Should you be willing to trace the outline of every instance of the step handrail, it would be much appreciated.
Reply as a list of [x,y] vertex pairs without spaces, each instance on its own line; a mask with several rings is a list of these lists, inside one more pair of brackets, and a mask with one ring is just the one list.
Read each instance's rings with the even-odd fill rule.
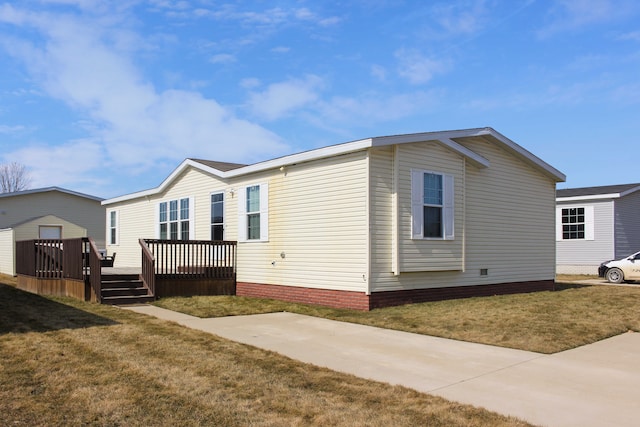
[[155,297],[155,264],[156,260],[153,254],[146,243],[145,239],[140,238],[139,243],[141,247],[142,255],[142,272],[140,276],[143,283],[149,290],[150,294]]
[[94,242],[92,238],[88,238],[89,248],[89,280],[91,287],[94,292],[96,298],[96,302],[100,303],[102,299],[101,288],[102,287],[101,282],[102,256]]

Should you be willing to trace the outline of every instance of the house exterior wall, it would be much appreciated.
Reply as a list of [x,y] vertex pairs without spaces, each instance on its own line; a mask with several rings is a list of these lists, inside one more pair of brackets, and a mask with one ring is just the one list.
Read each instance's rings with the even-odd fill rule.
[[634,192],[614,201],[615,247],[614,259],[618,259],[636,252],[640,250],[640,219],[638,214],[640,211],[640,192]]
[[[193,203],[194,225],[194,233],[190,238],[198,240],[210,240],[210,196],[212,192],[224,191],[229,188],[228,184],[211,175],[195,169],[190,168],[186,170],[161,193],[128,201],[110,204],[106,208],[106,217],[110,219],[110,213],[115,210],[117,219],[116,234],[116,244],[111,244],[108,240],[106,247],[108,255],[117,254],[114,264],[115,267],[141,267],[141,249],[138,241],[140,238],[151,239],[158,239],[158,215],[159,203],[182,198],[189,197]],[[235,229],[231,229],[231,236],[225,235],[225,238],[233,240],[235,236]],[[225,206],[225,218],[228,218],[230,208],[227,202]],[[108,235],[108,230],[103,231]],[[225,234],[230,232],[226,229]]]
[[87,229],[87,234],[94,239],[98,247],[104,247],[105,241],[104,237],[105,223],[105,210],[99,201],[86,198],[58,191],[47,191],[22,194],[0,198],[0,209],[3,213],[0,217],[0,228],[7,228],[29,219],[49,215],[53,215],[74,224],[78,224]]
[[[238,282],[255,283],[364,292],[366,288],[368,227],[367,220],[367,164],[366,151],[354,153],[288,166],[283,171],[275,170],[269,177],[269,242],[238,242]],[[240,185],[259,183],[260,179],[243,180]]]
[[269,194],[268,202],[269,232],[268,241],[239,241],[237,251],[237,282],[268,284],[365,292],[367,283],[367,246],[368,240],[367,207],[367,153],[363,151],[289,166],[282,170],[276,169],[226,180],[222,180],[197,169],[187,168],[163,193],[128,201],[106,205],[107,219],[112,209],[118,213],[117,245],[107,245],[108,254],[117,253],[115,267],[140,266],[139,238],[157,238],[158,202],[189,197],[194,205],[194,240],[211,240],[210,197],[213,192],[225,192],[225,240],[238,240],[239,203],[243,203],[241,188],[258,184],[268,184]]
[[39,226],[57,226],[61,227],[61,238],[64,239],[72,238],[87,237],[87,229],[78,225],[52,215],[48,215],[17,225],[14,229],[15,237],[15,241],[38,239],[39,237]]
[[[477,168],[436,143],[418,144],[408,147],[398,147],[398,206],[398,232],[395,238],[393,227],[385,222],[394,212],[393,198],[388,189],[394,187],[388,179],[394,175],[382,171],[392,170],[394,163],[392,151],[379,150],[372,155],[371,179],[372,221],[375,239],[372,243],[372,292],[498,284],[503,283],[549,281],[554,279],[555,254],[554,231],[555,182],[536,171],[509,153],[478,138],[463,145],[488,159],[491,164],[489,168]],[[452,245],[442,245],[452,261],[448,271],[403,271],[401,266],[399,274],[393,274],[394,238],[399,239],[400,257],[404,257],[403,248],[411,248],[410,217],[407,207],[409,197],[407,184],[409,170],[413,167],[448,171],[456,176],[455,239]],[[443,250],[436,245],[446,241],[428,241],[434,254],[422,253],[427,258],[440,256]],[[414,150],[419,146],[425,149],[420,157]],[[421,262],[414,254],[413,264]],[[426,259],[423,264],[428,266],[432,259]],[[481,269],[486,269],[487,275],[480,275]],[[400,266],[408,261],[399,260]]]
[[[557,259],[556,273],[561,274],[580,274],[597,275],[598,266],[601,262],[615,258],[614,221],[614,204],[612,200],[589,200],[558,203],[556,209],[585,207],[593,209],[593,240],[584,239],[562,240],[560,236],[556,237]],[[555,226],[560,227],[561,223]]]
[[15,276],[15,249],[14,230],[10,228],[6,229],[0,230],[0,273]]

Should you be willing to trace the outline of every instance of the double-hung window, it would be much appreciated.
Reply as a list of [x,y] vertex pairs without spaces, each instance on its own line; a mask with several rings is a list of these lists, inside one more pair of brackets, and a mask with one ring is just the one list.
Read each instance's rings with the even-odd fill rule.
[[159,203],[158,212],[158,230],[159,238],[164,240],[168,239],[173,240],[189,240],[192,232],[192,214],[193,204],[191,198],[180,198]]
[[570,206],[557,208],[557,240],[594,240],[594,206]]
[[564,240],[571,239],[585,239],[585,211],[584,207],[579,207],[577,208],[566,208],[562,209],[562,231]]
[[268,184],[264,183],[245,187],[240,190],[239,208],[238,237],[238,241],[268,241]]
[[411,170],[412,182],[412,239],[427,239],[454,240],[454,176],[446,174],[422,170]]
[[211,240],[216,241],[220,241],[224,240],[224,193],[212,193],[211,196]]
[[118,245],[118,232],[117,234],[118,218],[117,211],[109,211],[108,224],[108,245]]

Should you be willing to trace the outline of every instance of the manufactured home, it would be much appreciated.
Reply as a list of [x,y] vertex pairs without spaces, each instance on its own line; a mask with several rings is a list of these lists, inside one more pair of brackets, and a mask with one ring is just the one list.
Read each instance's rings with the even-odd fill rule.
[[624,257],[640,251],[640,224],[637,220],[637,215],[640,210],[640,183],[563,189],[557,190],[556,227],[557,269],[558,274],[582,274],[597,275],[600,263]]
[[249,165],[186,158],[158,187],[102,201],[106,211],[107,253],[117,253],[114,267],[137,267],[141,262],[140,239],[237,241],[236,294],[367,310],[376,307],[447,298],[554,289],[555,253],[554,225],[556,183],[565,181],[562,173],[492,128],[473,129],[375,137],[321,148]]

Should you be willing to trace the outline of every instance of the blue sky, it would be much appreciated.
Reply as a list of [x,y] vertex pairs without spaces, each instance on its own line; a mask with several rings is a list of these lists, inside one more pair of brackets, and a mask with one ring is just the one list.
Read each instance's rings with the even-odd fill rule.
[[568,175],[561,188],[640,182],[635,151],[631,150],[640,132],[640,2],[633,0],[482,0],[436,1],[360,0],[340,2],[301,1],[127,0],[24,0],[0,4],[0,163],[16,161],[27,166],[34,188],[55,185],[103,197],[112,197],[157,186],[185,157],[251,163],[318,147],[375,136],[491,126]]

